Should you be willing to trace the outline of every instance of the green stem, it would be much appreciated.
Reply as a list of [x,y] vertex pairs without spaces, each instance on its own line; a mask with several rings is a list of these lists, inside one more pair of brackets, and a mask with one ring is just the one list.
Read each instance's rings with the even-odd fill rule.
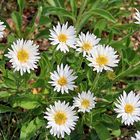
[[83,56],[80,60],[79,65],[77,72],[81,69],[82,63],[84,58]]
[[53,99],[64,99],[62,98],[67,99],[72,99],[74,97],[69,96],[65,96],[63,97],[50,97]]
[[130,71],[134,70],[136,66],[140,64],[140,62],[137,63],[133,65],[128,67],[128,69],[126,69],[126,70],[121,72],[120,74],[116,76],[115,81],[119,79],[121,77],[125,76],[127,72],[128,75]]
[[79,16],[78,17],[81,18],[80,16],[81,16],[85,9],[85,8],[87,5],[88,0],[83,0],[81,4],[81,7],[79,12]]
[[81,121],[82,127],[85,121],[85,114],[83,114],[82,119],[82,123]]
[[18,78],[16,78],[16,86],[17,90],[16,88],[18,94],[19,91],[20,81],[19,82]]
[[90,114],[90,124],[92,124],[93,118],[92,120],[93,116],[92,111]]
[[89,0],[83,0],[81,3],[81,7],[79,13],[77,17],[77,22],[75,24],[76,30],[78,28],[80,21],[80,20],[85,9],[87,5],[88,1]]
[[93,85],[91,89],[92,91],[96,91],[98,82],[100,75],[100,73],[97,73],[95,78],[93,82]]
[[22,76],[21,78],[20,73],[17,73],[17,78],[15,75],[16,87],[16,93],[19,93],[19,89],[22,81]]

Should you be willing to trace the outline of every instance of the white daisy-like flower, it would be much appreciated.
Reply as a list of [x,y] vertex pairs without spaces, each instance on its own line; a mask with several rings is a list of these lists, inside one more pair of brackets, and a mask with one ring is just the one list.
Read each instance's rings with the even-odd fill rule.
[[97,46],[100,40],[100,39],[95,36],[95,35],[88,32],[86,34],[82,33],[80,34],[78,39],[77,42],[76,46],[78,47],[76,50],[81,53],[82,52],[83,52],[83,56],[86,56],[86,53],[88,55],[92,52],[94,47]]
[[57,45],[57,48],[56,49],[61,51],[65,53],[69,51],[69,47],[73,48],[77,48],[75,47],[76,39],[76,32],[74,27],[73,26],[69,26],[68,28],[68,22],[65,24],[64,24],[61,26],[59,22],[58,25],[55,27],[54,25],[53,30],[50,30],[50,36],[49,40],[50,40],[52,45]]
[[137,21],[134,23],[139,24],[140,24],[140,12],[136,9],[135,8],[136,12],[134,17]]
[[6,27],[4,24],[5,23],[0,21],[0,38],[2,38],[4,33],[4,31]]
[[78,107],[78,109],[79,107],[78,112],[83,112],[83,113],[87,112],[91,112],[89,111],[93,108],[95,108],[96,101],[95,103],[96,96],[95,98],[94,95],[94,94],[89,91],[87,92],[82,91],[84,92],[80,93],[82,94],[78,93],[78,97],[74,97],[73,105],[74,107]]
[[14,71],[20,71],[20,74],[23,75],[23,73],[27,72],[30,73],[30,70],[35,70],[33,69],[37,68],[37,62],[38,62],[40,58],[39,54],[38,49],[39,46],[32,43],[34,42],[30,40],[28,40],[19,39],[11,45],[11,49],[7,49],[9,50],[8,54],[5,54],[5,56],[9,58],[11,63],[12,63],[12,67],[14,68]]
[[75,108],[71,106],[69,106],[69,103],[65,103],[65,101],[63,102],[57,101],[59,102],[55,102],[53,106],[51,105],[50,104],[50,108],[47,108],[45,114],[44,118],[48,120],[48,126],[47,124],[46,128],[51,128],[50,131],[51,135],[57,136],[59,138],[64,138],[65,133],[69,135],[70,135],[72,129],[73,130],[74,130],[76,123],[76,122],[78,119],[77,115],[76,117],[76,113],[73,109]]
[[128,94],[127,95],[125,91],[124,90],[123,95],[121,95],[117,101],[117,103],[115,103],[116,108],[113,110],[117,111],[115,112],[118,113],[117,118],[121,117],[122,121],[122,123],[124,123],[126,125],[133,125],[133,123],[139,121],[140,119],[140,97],[137,93],[137,95],[132,91]]
[[135,133],[135,138],[133,137],[131,137],[131,140],[140,140],[140,131],[137,131],[136,135]]
[[94,48],[91,54],[92,55],[87,56],[87,60],[91,62],[89,65],[90,67],[94,67],[93,70],[98,72],[102,72],[103,70],[104,68],[104,70],[113,71],[113,69],[112,68],[117,66],[119,61],[118,59],[118,55],[115,54],[117,53],[112,47],[108,46],[104,46],[100,45],[98,47]]
[[57,67],[57,71],[53,71],[55,72],[51,73],[51,77],[50,77],[52,81],[48,82],[54,87],[54,91],[61,92],[63,95],[65,91],[67,94],[68,92],[68,90],[75,90],[73,89],[77,86],[73,85],[75,84],[74,80],[78,77],[73,75],[75,75],[75,74],[72,69],[69,69],[71,68],[67,65],[65,66],[64,67],[62,63],[59,67],[59,64]]

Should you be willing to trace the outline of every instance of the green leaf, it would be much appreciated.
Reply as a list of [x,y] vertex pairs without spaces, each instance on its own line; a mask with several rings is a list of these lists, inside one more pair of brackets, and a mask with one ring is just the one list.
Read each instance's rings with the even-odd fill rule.
[[7,39],[9,44],[14,42],[16,39],[14,35],[15,34],[12,34],[8,35]]
[[93,15],[98,15],[104,18],[104,19],[108,19],[107,20],[112,22],[115,23],[115,21],[116,23],[115,18],[111,15],[112,14],[107,11],[102,9],[95,8],[97,9],[89,10],[88,12],[84,12],[84,14],[80,17],[82,17],[79,23],[77,24],[76,25],[77,32],[79,32],[81,29],[89,20]]
[[11,112],[13,111],[13,109],[9,107],[4,105],[0,105],[0,113]]
[[50,69],[49,65],[50,67],[50,62],[49,62],[47,57],[46,56],[44,52],[42,55],[42,58],[40,62],[39,63],[39,64],[41,68],[41,70],[40,77],[43,78],[46,76],[46,73],[48,69],[49,67]]
[[113,24],[113,28],[116,28],[120,30],[120,29],[123,30],[127,30],[131,28],[134,29],[132,30],[138,29],[137,24],[132,23],[126,24],[122,24],[118,23],[114,25]]
[[134,89],[136,90],[140,90],[140,81],[138,79],[137,81],[133,81],[129,83],[128,84],[127,89],[131,90]]
[[76,25],[77,33],[81,30],[84,25],[89,21],[89,18],[94,14],[90,13],[85,13],[87,14],[83,14],[83,15],[80,22],[77,24]]
[[23,108],[26,109],[31,109],[35,108],[39,106],[39,103],[36,101],[25,100],[21,100],[16,102],[13,104],[13,107],[18,107],[18,106]]
[[12,13],[11,16],[16,26],[16,29],[19,36],[20,36],[22,25],[22,17],[19,13],[15,11],[15,12]]
[[17,0],[19,7],[21,15],[25,6],[25,0]]
[[37,117],[35,119],[29,122],[27,122],[24,124],[23,125],[21,129],[20,138],[20,140],[31,139],[31,137],[33,137],[38,129],[45,124],[43,120],[42,120]]
[[115,137],[119,137],[121,134],[121,130],[119,128],[118,130],[114,130],[112,131],[112,135],[117,136]]
[[52,6],[56,6],[56,4],[54,0],[47,0],[48,3]]
[[46,16],[51,14],[52,15],[56,15],[59,16],[57,15],[64,17],[68,17],[72,19],[72,20],[76,20],[75,19],[70,12],[63,8],[57,7],[45,7],[43,10],[43,14],[47,15]]
[[25,109],[31,109],[35,108],[39,106],[39,103],[36,101],[31,101],[27,100],[29,101],[25,100],[27,101],[20,101],[13,104],[13,107],[17,107],[17,106],[21,107]]
[[0,94],[0,98],[3,98],[11,96],[13,94],[6,92],[8,91],[1,91]]
[[54,0],[56,7],[64,7],[64,0]]
[[16,88],[15,80],[9,78],[5,76],[4,78],[3,76],[4,82],[4,84],[8,87],[14,89]]
[[43,79],[38,79],[33,85],[34,88],[40,87],[44,88],[46,84],[46,81]]
[[105,126],[100,122],[99,122],[94,125],[96,126],[94,126],[97,133],[100,139],[101,140],[108,140],[112,137],[111,136],[109,132],[109,131],[106,126]]
[[100,19],[102,20],[97,21],[95,27],[95,29],[93,30],[100,29],[98,30],[102,31],[106,28],[107,24],[107,21],[104,19]]
[[94,14],[94,15],[98,15],[114,23],[116,22],[115,18],[113,17],[111,13],[106,10],[97,8],[91,11],[88,12],[90,12]]
[[49,31],[45,29],[46,30],[41,30],[35,37],[35,39],[43,38],[47,38],[48,40],[50,32]]
[[15,97],[12,102],[14,108],[15,107],[20,107],[26,109],[31,109],[36,108],[41,105],[40,104],[39,100],[36,96],[27,94],[26,95],[18,96],[20,97]]
[[[51,21],[50,18],[43,15],[43,16],[40,17],[40,21],[39,22],[40,25],[43,25],[48,26],[46,25],[50,26],[51,25]],[[45,30],[46,30],[46,29],[45,28]]]
[[70,2],[72,10],[73,15],[76,16],[77,12],[77,8],[76,1],[74,0],[70,0]]

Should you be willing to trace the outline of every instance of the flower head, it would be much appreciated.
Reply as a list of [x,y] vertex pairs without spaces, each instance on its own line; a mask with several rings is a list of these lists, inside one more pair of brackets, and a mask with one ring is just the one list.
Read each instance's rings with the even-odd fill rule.
[[74,80],[78,77],[73,75],[76,74],[72,72],[74,71],[71,69],[70,68],[68,65],[64,66],[63,65],[62,63],[59,67],[59,64],[57,67],[57,71],[53,71],[55,72],[51,73],[51,77],[50,77],[52,81],[48,82],[51,83],[54,88],[55,86],[54,91],[61,92],[63,94],[64,92],[68,93],[68,90],[75,90],[73,89],[77,86],[74,85]]
[[136,135],[135,133],[135,138],[133,137],[131,137],[131,140],[140,140],[140,131],[137,131]]
[[75,45],[79,48],[75,49],[80,52],[83,52],[83,56],[86,56],[86,53],[88,55],[92,52],[94,47],[97,46],[100,40],[100,39],[95,36],[95,35],[88,32],[86,34],[82,33],[79,35],[79,39],[77,40],[77,44]]
[[80,94],[81,93],[78,93],[78,97],[74,97],[73,105],[74,107],[78,107],[79,108],[78,111],[81,112],[85,113],[86,112],[90,112],[91,109],[95,107],[96,102],[95,101],[96,97],[94,97],[93,93],[89,92],[91,91],[85,92],[84,91]]
[[75,28],[73,26],[69,26],[68,28],[68,21],[65,25],[64,23],[61,27],[60,23],[57,23],[59,24],[55,27],[53,27],[53,30],[50,30],[50,37],[49,39],[51,40],[51,44],[53,45],[57,45],[57,48],[56,49],[61,51],[65,53],[69,51],[69,47],[74,48],[75,48],[76,37],[75,32],[76,34]]
[[3,31],[4,31],[6,26],[3,24],[5,23],[0,21],[0,38],[2,38],[4,33]]
[[37,68],[37,62],[38,62],[40,58],[39,54],[38,49],[39,46],[32,43],[34,42],[30,40],[28,40],[19,39],[10,46],[13,48],[9,49],[7,50],[9,50],[8,54],[5,54],[5,56],[9,58],[11,63],[12,63],[12,67],[14,68],[14,71],[20,71],[20,74],[23,75],[23,73],[27,72],[30,73],[30,70],[35,70],[33,69]]
[[65,103],[65,101],[63,102],[57,101],[59,102],[54,102],[56,103],[52,106],[51,104],[50,107],[51,108],[47,108],[45,114],[44,118],[48,120],[48,124],[46,128],[51,128],[50,131],[51,134],[58,137],[58,138],[60,137],[64,138],[65,133],[69,135],[70,135],[72,129],[73,131],[76,124],[76,120],[77,122],[78,118],[75,114],[77,113],[73,110],[75,108],[70,106],[69,107],[69,103]]
[[117,103],[115,103],[116,108],[113,110],[117,111],[115,112],[119,114],[117,115],[118,119],[120,116],[122,119],[122,123],[124,123],[126,125],[133,125],[133,123],[139,121],[140,119],[140,96],[135,94],[132,90],[128,95],[127,95],[125,91],[124,90],[123,95],[121,95],[117,101]]
[[140,13],[136,8],[136,12],[134,18],[138,21],[135,22],[136,24],[140,24]]
[[87,56],[87,60],[91,62],[89,65],[90,67],[94,67],[93,70],[98,72],[102,72],[104,68],[105,71],[106,70],[113,71],[112,67],[116,67],[117,66],[119,61],[118,59],[118,55],[116,55],[116,50],[115,52],[113,48],[109,46],[105,46],[99,45],[98,47],[94,48],[94,49],[91,54],[91,56]]

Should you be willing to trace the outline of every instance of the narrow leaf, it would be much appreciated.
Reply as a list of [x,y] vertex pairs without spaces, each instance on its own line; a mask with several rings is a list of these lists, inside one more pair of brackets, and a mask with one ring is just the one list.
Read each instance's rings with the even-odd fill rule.
[[68,17],[72,19],[73,20],[75,20],[71,13],[63,8],[57,7],[47,7],[45,8],[44,8],[43,12],[46,16],[50,14],[52,15],[56,15],[59,16],[57,15],[64,17]]

